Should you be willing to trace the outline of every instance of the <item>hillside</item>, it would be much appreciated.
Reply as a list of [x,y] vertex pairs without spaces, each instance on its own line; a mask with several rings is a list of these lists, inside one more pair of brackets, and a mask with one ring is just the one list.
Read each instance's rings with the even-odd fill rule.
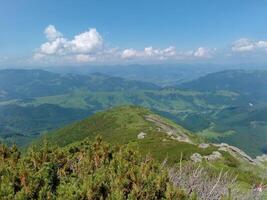
[[143,89],[154,89],[158,88],[156,85],[149,83],[127,80],[120,78],[107,76],[102,74],[96,73],[86,76],[87,75],[64,74],[58,74],[41,70],[0,70],[0,100],[23,99],[38,97],[57,95],[64,94],[68,92],[72,91],[76,89],[85,89],[89,91],[115,91],[120,90]]
[[244,98],[245,98],[252,103],[265,103],[267,96],[266,90],[267,80],[267,70],[227,70],[223,71],[209,74],[192,81],[178,85],[179,88],[188,89],[192,90],[209,92],[224,91],[230,91],[239,94]]
[[[240,150],[234,147],[218,144],[211,144],[203,143],[202,139],[193,135],[187,130],[171,121],[159,116],[148,110],[140,107],[130,106],[123,106],[95,114],[87,119],[75,123],[45,135],[42,139],[44,139],[50,143],[53,143],[63,147],[72,146],[86,138],[91,141],[98,135],[110,143],[116,145],[128,145],[136,149],[144,155],[150,154],[158,160],[162,162],[167,158],[169,164],[177,163],[181,161],[179,160],[200,162],[202,160],[204,163],[209,162],[208,167],[218,170],[222,168],[231,170],[235,173],[239,174],[239,181],[249,183],[259,179],[259,175],[263,173],[263,165],[250,157]],[[254,172],[249,174],[245,172],[254,168]]]
[[51,104],[44,104],[37,106],[28,106],[26,107],[14,104],[0,106],[0,137],[4,143],[9,144],[15,143],[21,147],[31,142],[32,140],[37,138],[40,134],[45,132],[50,131],[86,117],[91,114],[90,112],[85,110],[72,108],[64,108],[57,105]]
[[[163,158],[168,155],[173,162],[177,162],[180,156],[172,148],[183,148],[186,157],[188,155],[193,151],[197,151],[202,152],[206,155],[212,152],[212,148],[208,148],[207,150],[203,150],[192,144],[197,138],[188,131],[181,127],[173,123],[167,126],[163,124],[159,124],[152,122],[157,119],[157,115],[155,115],[150,111],[142,107],[128,106],[124,106],[108,110],[109,111],[100,112],[86,119],[62,128],[53,132],[49,133],[44,136],[47,140],[60,146],[65,146],[70,144],[74,141],[80,141],[85,138],[94,139],[97,135],[101,135],[103,139],[108,141],[113,144],[130,144],[139,148],[142,152],[155,154],[157,156]],[[157,148],[160,143],[162,151],[159,152]],[[161,119],[162,123],[168,119]],[[138,139],[138,137],[145,137],[142,139]],[[180,146],[176,146],[178,141]],[[171,139],[172,137],[176,139]]]
[[[253,157],[266,153],[266,140],[267,122],[264,114],[267,106],[264,97],[265,93],[264,76],[265,71],[249,71],[231,70],[214,73],[178,86],[162,88],[150,83],[127,80],[95,73],[89,75],[59,74],[38,70],[2,70],[0,77],[0,86],[2,93],[0,100],[0,110],[5,111],[0,117],[3,122],[0,127],[0,137],[4,142],[17,144],[21,146],[26,145],[41,134],[54,130],[67,124],[84,118],[97,112],[123,105],[138,105],[149,109],[176,122],[192,132],[202,136],[212,142],[226,142],[240,148]],[[12,85],[5,84],[10,80]],[[252,87],[246,87],[248,83]],[[8,113],[7,118],[4,113]]]

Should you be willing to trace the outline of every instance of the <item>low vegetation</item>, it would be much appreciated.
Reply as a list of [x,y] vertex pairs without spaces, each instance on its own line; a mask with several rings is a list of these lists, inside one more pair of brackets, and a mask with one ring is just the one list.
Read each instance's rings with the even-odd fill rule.
[[[110,145],[102,141],[99,136],[93,141],[86,139],[81,142],[62,148],[44,143],[41,148],[32,147],[23,155],[19,152],[15,146],[9,148],[4,145],[0,145],[0,200],[20,200],[24,199],[41,200],[45,199],[50,200],[81,200],[91,200],[110,199],[114,200],[133,199],[147,200],[154,199],[183,200],[215,200],[256,199],[260,198],[260,193],[255,191],[251,193],[245,192],[240,192],[236,187],[235,177],[230,174],[221,171],[218,176],[214,171],[205,170],[187,162],[184,166],[180,162],[180,167],[167,167],[166,162],[160,163],[148,155],[142,156],[137,152],[127,145],[119,146]],[[239,198],[239,195],[251,197],[252,198]]]

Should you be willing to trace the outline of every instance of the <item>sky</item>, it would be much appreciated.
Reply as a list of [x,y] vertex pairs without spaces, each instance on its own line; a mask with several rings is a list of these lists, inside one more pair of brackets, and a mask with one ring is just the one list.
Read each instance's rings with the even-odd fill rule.
[[153,0],[45,0],[0,0],[0,67],[9,66],[13,67],[22,66],[48,66],[104,64],[123,64],[136,63],[140,64],[153,63],[195,63],[199,62],[212,63],[258,63],[267,64],[267,0]]

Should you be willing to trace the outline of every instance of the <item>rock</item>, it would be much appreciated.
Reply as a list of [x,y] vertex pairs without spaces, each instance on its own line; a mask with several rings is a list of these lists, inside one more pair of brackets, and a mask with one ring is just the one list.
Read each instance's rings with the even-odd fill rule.
[[197,147],[202,148],[204,149],[209,147],[211,145],[204,143],[200,144],[198,144],[200,145]]
[[256,161],[261,162],[267,162],[267,154],[262,154],[264,155],[258,156],[256,157]]
[[139,139],[144,139],[146,135],[146,133],[142,132],[138,134],[137,137]]
[[221,147],[217,150],[222,151],[228,152],[226,151],[228,151],[227,147]]
[[218,147],[218,150],[221,151],[225,151],[229,153],[236,158],[239,159],[245,160],[253,164],[257,164],[257,162],[248,155],[245,152],[238,148],[234,146],[229,145],[225,143],[220,143],[222,144],[213,144],[213,146]]
[[180,130],[180,129],[174,126],[173,125],[166,122],[159,117],[160,116],[154,115],[146,115],[145,118],[148,121],[153,122],[159,129],[157,130],[162,130],[159,132],[164,132],[172,139],[180,142],[184,142],[194,144],[184,130]]
[[204,156],[205,159],[209,161],[213,161],[221,158],[222,156],[222,154],[221,153],[217,151],[213,151],[212,154],[208,155],[209,156]]
[[201,162],[202,161],[202,157],[199,153],[196,153],[192,154],[190,158],[192,161],[198,163],[196,162]]

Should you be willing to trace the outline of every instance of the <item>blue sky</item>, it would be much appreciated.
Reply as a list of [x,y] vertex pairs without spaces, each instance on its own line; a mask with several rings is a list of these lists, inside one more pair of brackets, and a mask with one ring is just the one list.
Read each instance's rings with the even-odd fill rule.
[[263,0],[172,0],[159,1],[155,0],[117,0],[109,1],[99,0],[93,1],[87,0],[0,0],[0,65],[66,65],[100,63],[133,63],[182,62],[231,62],[235,63],[242,62],[267,62],[267,1]]

